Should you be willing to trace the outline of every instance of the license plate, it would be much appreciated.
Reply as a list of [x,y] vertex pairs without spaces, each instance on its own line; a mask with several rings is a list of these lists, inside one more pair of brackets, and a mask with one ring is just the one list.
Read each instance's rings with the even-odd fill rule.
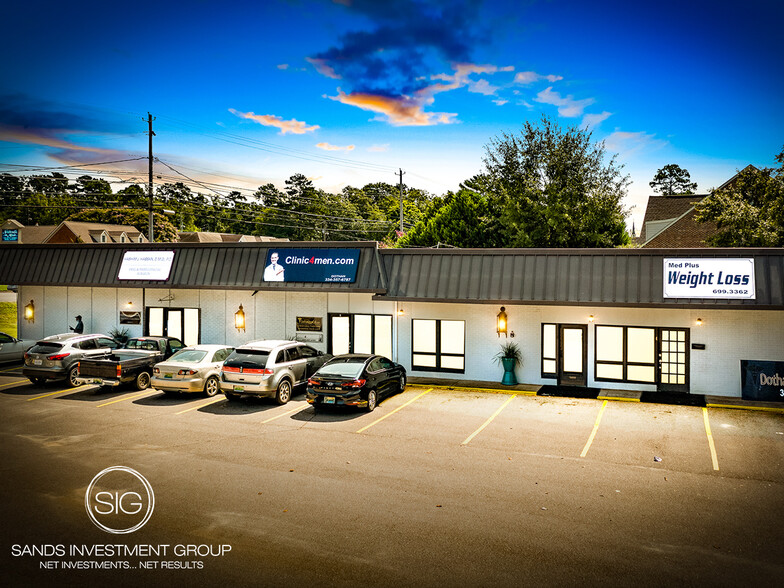
[[326,404],[334,404],[335,402],[335,397],[331,396],[325,396],[323,400],[323,403]]
[[240,392],[244,391],[244,386],[234,386],[233,389],[234,392]]
[[94,384],[101,384],[102,382],[102,380],[100,379],[93,379],[92,382]]
[[33,362],[34,365],[42,365],[43,361],[43,360],[38,359],[34,359]]
[[170,379],[173,378],[173,374],[164,374],[164,378],[166,379]]

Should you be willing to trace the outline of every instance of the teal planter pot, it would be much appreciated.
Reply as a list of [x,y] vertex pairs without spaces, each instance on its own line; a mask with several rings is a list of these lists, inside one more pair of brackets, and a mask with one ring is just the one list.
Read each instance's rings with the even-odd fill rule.
[[501,362],[503,366],[504,370],[503,378],[501,383],[504,385],[516,385],[518,382],[514,372],[516,361],[514,358],[501,358]]

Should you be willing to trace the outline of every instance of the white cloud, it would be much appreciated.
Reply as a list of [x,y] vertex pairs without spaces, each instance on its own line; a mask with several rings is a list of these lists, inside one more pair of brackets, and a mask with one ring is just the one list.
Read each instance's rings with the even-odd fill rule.
[[367,151],[372,152],[385,152],[389,150],[389,144],[382,144],[378,145],[373,145],[367,148]]
[[340,146],[334,145],[325,142],[321,142],[315,145],[317,148],[328,151],[352,151],[355,149],[355,145]]
[[647,151],[661,148],[667,145],[667,141],[656,138],[656,134],[650,134],[643,132],[631,132],[619,131],[617,129],[603,140],[608,151],[618,153],[625,157],[643,150]]
[[486,80],[482,79],[475,82],[471,82],[468,87],[469,92],[482,94],[487,95],[494,95],[499,88],[498,86],[494,86],[490,84]]
[[565,97],[561,97],[560,93],[552,91],[551,86],[537,94],[535,101],[542,103],[554,105],[558,107],[558,112],[560,116],[572,118],[582,115],[585,108],[595,102],[594,98],[590,98],[579,100],[575,100],[573,96],[569,95]]
[[502,106],[508,103],[510,101],[503,99],[497,99],[492,101],[498,106]]
[[609,112],[605,111],[600,114],[593,114],[589,113],[584,115],[581,127],[593,127],[598,125],[613,114]]
[[514,79],[514,83],[525,85],[542,80],[548,80],[551,84],[564,79],[562,76],[552,75],[543,75],[533,71],[518,72]]

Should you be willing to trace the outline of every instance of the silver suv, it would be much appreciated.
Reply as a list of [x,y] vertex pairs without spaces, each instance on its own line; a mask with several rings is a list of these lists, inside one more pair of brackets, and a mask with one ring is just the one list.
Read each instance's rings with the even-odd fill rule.
[[272,340],[250,342],[235,349],[224,363],[221,372],[221,390],[229,400],[235,400],[244,395],[272,397],[281,405],[289,401],[295,387],[306,385],[308,378],[316,372],[331,356],[302,343],[293,341]]
[[32,383],[40,385],[49,379],[66,379],[71,386],[75,387],[81,384],[77,383],[78,373],[78,363],[81,359],[98,357],[110,354],[112,350],[121,347],[119,343],[107,335],[99,334],[62,334],[50,336],[39,341],[27,351],[24,357],[23,375],[27,377]]

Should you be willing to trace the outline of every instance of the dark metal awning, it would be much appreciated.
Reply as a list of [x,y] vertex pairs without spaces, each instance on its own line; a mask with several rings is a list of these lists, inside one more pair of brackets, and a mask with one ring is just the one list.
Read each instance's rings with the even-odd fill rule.
[[[403,301],[458,302],[468,303],[617,306],[755,308],[784,309],[784,249],[699,249],[452,249],[389,249],[381,251],[390,287],[382,298]],[[689,299],[665,299],[663,295],[663,262],[664,258],[753,258],[755,262],[756,300]]]
[[[28,245],[14,245],[0,246],[0,283],[22,285],[45,285],[111,287],[134,287],[278,290],[384,293],[385,289],[384,271],[375,242],[350,243],[294,242],[264,243],[221,243],[217,244],[187,243]],[[355,281],[350,283],[266,282],[262,280],[268,249],[343,249],[349,247],[360,250]],[[119,280],[118,275],[125,251],[175,251],[169,277],[166,281],[150,280]]]

